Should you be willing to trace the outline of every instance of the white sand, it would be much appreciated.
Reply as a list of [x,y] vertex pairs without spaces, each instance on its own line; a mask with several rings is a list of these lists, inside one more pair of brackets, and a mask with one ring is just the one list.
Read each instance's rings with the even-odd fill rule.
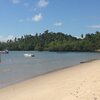
[[100,100],[100,60],[96,61],[95,61],[78,65],[77,66],[65,69],[50,73],[46,75],[40,76],[36,78],[31,79],[24,82],[19,83],[2,89],[0,89],[0,100]]

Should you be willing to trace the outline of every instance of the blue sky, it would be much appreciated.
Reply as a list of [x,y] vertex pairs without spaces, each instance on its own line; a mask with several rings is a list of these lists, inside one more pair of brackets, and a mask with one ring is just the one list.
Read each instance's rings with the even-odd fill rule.
[[81,34],[92,33],[93,33],[100,30],[100,0],[0,0],[0,40],[4,40],[11,39],[15,37],[18,37],[26,34],[30,34],[41,33],[48,29],[49,31],[58,32],[62,32],[73,35],[73,36],[80,37]]

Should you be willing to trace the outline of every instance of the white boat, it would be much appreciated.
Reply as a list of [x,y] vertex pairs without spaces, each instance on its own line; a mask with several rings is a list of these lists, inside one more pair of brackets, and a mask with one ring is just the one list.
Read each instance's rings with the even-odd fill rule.
[[5,51],[0,51],[0,54],[6,54],[10,52],[7,50],[3,50]]
[[36,55],[32,54],[24,54],[25,57],[34,57]]

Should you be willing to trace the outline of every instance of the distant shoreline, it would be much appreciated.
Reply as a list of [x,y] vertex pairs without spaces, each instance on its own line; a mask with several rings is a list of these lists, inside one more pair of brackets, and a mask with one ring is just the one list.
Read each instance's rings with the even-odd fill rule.
[[85,34],[85,35],[84,37],[82,33],[80,38],[61,32],[49,32],[49,30],[47,30],[42,33],[37,33],[33,35],[30,35],[32,34],[21,36],[20,38],[16,38],[15,36],[15,39],[6,41],[7,42],[1,42],[1,46],[0,50],[8,49],[9,50],[30,50],[47,51],[66,51],[77,52],[75,51],[84,52],[90,52],[95,51],[100,49],[99,41],[100,39],[100,32],[98,31],[94,32],[96,33],[91,33]]

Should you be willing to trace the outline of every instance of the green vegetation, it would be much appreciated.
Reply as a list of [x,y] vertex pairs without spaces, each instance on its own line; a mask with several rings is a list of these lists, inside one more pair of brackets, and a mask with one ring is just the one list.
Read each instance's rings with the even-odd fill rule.
[[34,36],[32,35],[25,35],[20,38],[16,38],[13,40],[9,40],[6,42],[0,42],[0,50],[8,49],[9,50],[34,50],[45,51],[43,50],[48,51],[93,51],[100,50],[100,32],[97,31],[94,35],[93,33],[91,34],[86,34],[85,36],[81,35],[81,38],[77,38],[70,35],[65,34],[61,32],[56,32],[58,33],[53,32],[49,32],[47,29],[44,33],[37,34],[37,32]]

